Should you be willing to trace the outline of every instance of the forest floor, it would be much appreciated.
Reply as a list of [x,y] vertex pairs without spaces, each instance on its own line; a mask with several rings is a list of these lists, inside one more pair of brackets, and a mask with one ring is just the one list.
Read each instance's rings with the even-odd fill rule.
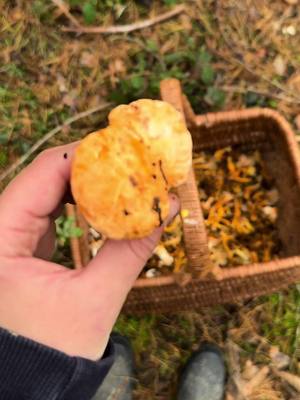
[[[29,155],[31,147],[53,129],[62,124],[63,128],[43,143],[38,150],[73,141],[104,125],[109,108],[143,97],[159,98],[159,80],[168,77],[178,78],[195,111],[200,114],[211,111],[241,109],[249,107],[268,107],[279,111],[291,124],[296,134],[300,134],[300,9],[295,0],[246,0],[242,1],[228,0],[215,1],[207,0],[175,1],[75,0],[65,1],[66,8],[57,7],[58,1],[26,0],[2,0],[0,7],[0,175],[21,157],[28,154],[27,163],[36,153]],[[224,350],[230,370],[227,399],[270,400],[295,400],[300,398],[299,379],[300,365],[300,287],[296,285],[284,291],[231,306],[221,306],[194,312],[138,317],[121,315],[115,329],[128,336],[135,350],[137,371],[136,399],[170,399],[174,397],[179,374],[190,354],[197,349],[202,341],[214,341]],[[181,5],[186,8],[171,18],[128,33],[86,33],[82,27],[133,24],[134,29],[137,21],[151,20]],[[70,233],[66,227],[58,235],[60,245],[54,258],[68,267],[72,267],[69,245]],[[240,369],[242,386],[259,371],[261,379],[248,386],[248,393],[239,393],[233,382],[232,369]],[[79,113],[103,105],[103,111],[94,112],[70,125],[63,123],[69,118]],[[0,190],[21,169],[22,165],[0,181]],[[285,377],[274,372],[277,367],[292,375],[292,383]],[[64,28],[77,26],[80,32],[69,32]]]

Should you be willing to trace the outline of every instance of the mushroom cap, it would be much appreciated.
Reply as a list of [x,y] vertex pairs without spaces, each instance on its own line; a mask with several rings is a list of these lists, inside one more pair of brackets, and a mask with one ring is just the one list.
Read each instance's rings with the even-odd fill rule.
[[120,105],[111,111],[108,118],[110,125],[117,126],[121,126],[127,129],[134,135],[142,139],[146,145],[150,146],[149,150],[155,159],[162,161],[164,172],[170,186],[175,187],[184,182],[191,167],[192,159],[192,141],[190,133],[187,129],[182,115],[171,105],[163,101],[147,99],[141,99],[126,105]]
[[86,136],[76,149],[72,164],[71,179],[71,187],[74,198],[80,210],[92,227],[112,239],[140,238],[148,235],[165,220],[169,212],[168,190],[172,187],[182,183],[186,178],[191,165],[192,157],[192,143],[190,135],[186,128],[181,114],[168,104],[161,101],[143,99],[130,104],[116,107],[109,115],[109,126]]

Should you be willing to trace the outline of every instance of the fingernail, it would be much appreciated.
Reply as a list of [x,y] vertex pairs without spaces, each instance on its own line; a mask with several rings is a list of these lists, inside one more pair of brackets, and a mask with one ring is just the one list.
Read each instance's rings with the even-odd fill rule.
[[172,222],[172,221],[176,216],[179,212],[180,208],[180,203],[178,197],[174,194],[173,193],[169,195],[170,207],[170,209],[168,217],[167,217],[165,225],[167,225]]

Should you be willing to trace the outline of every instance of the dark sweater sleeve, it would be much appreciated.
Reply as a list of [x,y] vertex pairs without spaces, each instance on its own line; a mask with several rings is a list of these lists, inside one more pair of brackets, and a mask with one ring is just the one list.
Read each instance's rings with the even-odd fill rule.
[[53,349],[23,337],[15,335],[5,330],[0,328],[0,400],[91,400],[113,363],[114,353],[113,343],[110,341],[101,360],[95,362],[79,357],[71,357],[62,352]]

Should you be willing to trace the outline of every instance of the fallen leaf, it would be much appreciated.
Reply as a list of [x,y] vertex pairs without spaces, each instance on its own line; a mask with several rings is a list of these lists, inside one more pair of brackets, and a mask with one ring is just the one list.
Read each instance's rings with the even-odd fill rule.
[[90,250],[92,254],[92,257],[95,257],[102,246],[102,243],[99,241],[94,241],[90,243]]
[[157,276],[158,276],[159,273],[158,272],[156,268],[152,268],[148,270],[147,270],[145,274],[145,277],[149,279],[149,278],[153,278]]
[[[270,203],[270,205],[274,205],[278,202],[279,198],[279,193],[277,189],[276,188],[269,190],[267,193],[268,198]],[[300,121],[299,119],[299,123],[300,125]]]
[[245,364],[244,369],[242,373],[242,378],[246,380],[250,380],[258,373],[259,369],[256,365],[255,366],[251,360],[247,360]]
[[239,168],[253,166],[255,162],[256,161],[252,158],[244,154],[241,154],[239,157],[237,163],[236,161],[236,166]]
[[226,265],[228,261],[228,257],[226,252],[221,248],[213,248],[211,251],[211,258],[214,262],[217,265],[224,266]]
[[170,266],[172,265],[174,261],[174,257],[170,255],[168,251],[163,245],[160,244],[156,246],[153,253],[156,255],[157,255],[160,260],[158,266],[159,267],[166,266]]
[[65,79],[64,76],[59,73],[58,73],[56,77],[58,86],[59,87],[59,91],[62,93],[67,92],[67,84]]
[[272,365],[279,370],[285,369],[286,368],[290,365],[290,361],[291,361],[289,356],[281,352],[277,346],[271,346],[270,351],[269,349],[269,354],[272,361]]
[[300,73],[296,72],[294,74],[290,76],[287,82],[287,86],[293,91],[297,94],[300,94]]
[[63,104],[64,104],[72,108],[74,108],[76,106],[78,95],[77,97],[77,92],[73,90],[63,96],[62,100]]
[[262,211],[265,216],[273,223],[277,220],[278,215],[278,211],[276,207],[268,206],[264,206],[266,207],[262,207]]
[[12,21],[16,22],[25,19],[25,15],[24,14],[21,10],[21,7],[15,7],[14,9],[10,11],[10,16]]
[[81,65],[86,67],[91,68],[97,67],[98,63],[98,59],[97,55],[88,51],[84,51],[81,55],[80,62]]
[[125,73],[126,71],[126,67],[124,61],[120,59],[116,59],[114,62],[114,64],[115,72],[120,73]]
[[298,114],[295,119],[295,123],[298,130],[300,130],[300,114]]
[[68,136],[70,132],[71,129],[69,125],[63,125],[62,130],[63,135]]
[[228,393],[226,393],[226,397],[225,400],[234,400],[234,398],[232,394]]
[[295,375],[288,372],[282,371],[278,371],[278,370],[274,368],[273,371],[276,375],[286,382],[300,393],[300,377]]
[[51,88],[42,83],[39,83],[32,85],[32,90],[41,103],[49,103],[51,99]]
[[265,380],[269,374],[270,372],[270,368],[267,366],[265,366],[260,369],[248,383],[244,386],[243,390],[245,395],[247,396],[251,395],[253,391],[261,385]]
[[286,26],[282,28],[282,32],[284,35],[291,36],[295,36],[297,32],[295,26],[293,25],[290,25]]
[[285,74],[287,66],[286,59],[285,61],[281,55],[277,55],[274,60],[273,63],[274,70],[277,75],[282,76]]

